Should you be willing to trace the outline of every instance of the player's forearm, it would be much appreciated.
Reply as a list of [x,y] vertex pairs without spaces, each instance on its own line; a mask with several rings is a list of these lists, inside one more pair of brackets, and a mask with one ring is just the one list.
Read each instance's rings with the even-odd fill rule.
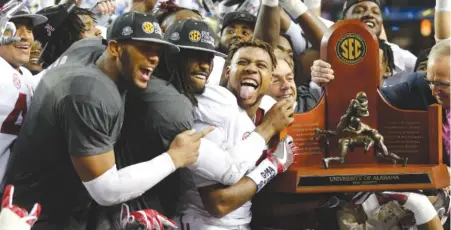
[[418,228],[420,230],[442,230],[444,229],[438,216],[435,216],[433,219],[422,225],[419,225]]
[[200,194],[205,207],[210,214],[219,218],[235,210],[251,199],[259,191],[278,174],[278,168],[272,161],[267,158],[260,163],[255,169],[244,177],[237,183],[231,186],[217,185],[207,186],[199,189]]
[[305,35],[312,45],[313,49],[319,50],[323,36],[327,31],[328,29],[327,27],[320,18],[313,13],[311,12],[306,12],[296,19],[296,21],[301,27],[304,32]]
[[436,0],[435,11],[435,21],[434,19],[435,35],[436,41],[449,38],[450,37],[450,33],[451,1],[449,0]]
[[257,133],[253,132],[245,139],[239,142],[233,147],[227,151],[222,150],[216,143],[205,138],[201,140],[201,142],[198,159],[196,163],[189,166],[188,168],[197,174],[208,179],[213,180],[225,185],[231,185],[236,183],[247,173],[250,168],[254,167],[257,161],[261,156],[266,144],[265,140]]
[[163,179],[175,171],[175,167],[170,156],[166,153],[164,153],[159,156],[149,161],[129,166],[123,169],[117,170],[116,165],[98,177],[90,181],[83,183],[93,199],[99,204],[105,206],[113,205],[124,202],[139,196],[149,189],[153,187]]
[[446,39],[450,37],[450,31],[451,15],[451,11],[448,11],[438,12],[436,10],[434,23],[435,33],[435,37],[436,41],[438,41]]
[[309,11],[310,11],[316,15],[316,16],[320,17],[321,15],[321,0],[304,0],[304,4],[308,7]]
[[199,189],[203,204],[205,208],[211,215],[215,217],[220,218],[226,215],[235,210],[243,205],[248,201],[250,201],[255,194],[257,190],[257,186],[251,179],[247,177],[243,177],[238,183],[230,186],[226,186],[218,184],[213,185],[200,188]]
[[255,27],[254,34],[253,38],[261,40],[266,42],[275,48],[278,42],[280,29],[280,10],[278,6],[278,1],[273,0],[268,2],[273,2],[276,4],[273,6],[267,4],[268,0],[263,0],[257,20],[257,22]]

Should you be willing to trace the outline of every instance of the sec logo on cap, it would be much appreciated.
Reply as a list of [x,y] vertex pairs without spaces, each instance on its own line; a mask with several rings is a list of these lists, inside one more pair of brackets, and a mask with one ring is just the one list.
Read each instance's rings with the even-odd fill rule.
[[352,33],[348,33],[343,36],[343,37],[338,40],[336,47],[336,53],[340,60],[344,63],[353,65],[359,63],[365,56],[367,51],[367,47],[365,42],[363,38],[358,34]]
[[191,30],[193,31],[190,31],[189,35],[189,39],[193,42],[197,42],[200,41],[201,37],[201,33],[200,32],[196,30]]
[[142,28],[144,32],[149,34],[154,32],[154,27],[152,23],[150,22],[145,22],[142,24]]

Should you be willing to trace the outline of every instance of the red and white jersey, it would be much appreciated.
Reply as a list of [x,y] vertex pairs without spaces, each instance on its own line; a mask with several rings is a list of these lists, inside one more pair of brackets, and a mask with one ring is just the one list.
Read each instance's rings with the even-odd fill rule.
[[30,83],[32,75],[26,68],[20,67],[22,74],[15,69],[8,63],[4,59],[0,57],[0,68],[2,75],[0,78],[0,182],[2,181],[6,168],[10,152],[10,147],[17,136],[31,100],[31,87]]
[[[198,101],[198,105],[195,110],[194,115],[195,122],[194,127],[197,131],[209,126],[215,126],[215,130],[208,134],[205,138],[217,145],[224,154],[228,154],[231,149],[244,139],[246,139],[256,128],[252,119],[250,119],[246,111],[239,107],[236,97],[227,89],[220,86],[207,84],[206,88],[203,94],[196,97]],[[221,183],[212,179],[205,176],[208,172],[198,173],[200,172],[186,169],[182,171],[182,176],[188,187],[185,193],[181,196],[178,213],[194,216],[201,218],[205,226],[214,226],[229,229],[241,225],[249,224],[251,220],[251,202],[249,201],[239,208],[220,219],[212,216],[205,210],[199,193],[197,188],[219,183]],[[225,169],[215,169],[215,171],[240,170],[252,170],[255,166],[255,162],[245,162],[246,166],[238,168],[222,162],[215,163],[215,159],[208,159],[216,168],[221,167]],[[261,104],[266,112],[276,102],[271,98],[266,96]],[[263,146],[260,151],[260,156],[265,148],[264,140],[260,141],[256,139],[255,148],[262,143]],[[213,156],[212,150],[209,154],[199,154],[199,158]],[[245,149],[239,153],[244,154],[248,153]],[[258,116],[263,116],[265,113],[257,113]],[[204,142],[201,142],[201,153],[203,146]],[[207,227],[202,227],[202,229],[210,229]],[[256,120],[262,119],[257,116]],[[252,148],[252,144],[248,147]],[[216,157],[222,160],[223,158]]]

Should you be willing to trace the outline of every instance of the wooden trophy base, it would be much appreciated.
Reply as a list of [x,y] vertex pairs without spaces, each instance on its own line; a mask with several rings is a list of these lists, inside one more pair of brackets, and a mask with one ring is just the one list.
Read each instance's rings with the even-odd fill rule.
[[444,188],[450,184],[450,178],[446,164],[434,165],[424,165],[418,164],[405,166],[389,164],[361,164],[342,165],[338,164],[331,164],[329,169],[325,169],[320,165],[313,167],[291,167],[284,173],[277,176],[272,184],[276,188],[277,192],[296,193],[323,193],[338,192],[385,191],[431,189]]

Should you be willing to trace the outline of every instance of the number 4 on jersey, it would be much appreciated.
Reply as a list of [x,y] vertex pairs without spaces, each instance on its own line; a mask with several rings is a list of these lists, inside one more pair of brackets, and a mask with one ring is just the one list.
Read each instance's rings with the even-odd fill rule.
[[15,104],[14,108],[1,125],[0,132],[1,133],[9,134],[14,135],[18,135],[19,132],[21,127],[21,124],[16,124],[17,120],[21,114],[23,119],[24,118],[27,112],[27,99],[25,94],[19,93],[19,96]]

